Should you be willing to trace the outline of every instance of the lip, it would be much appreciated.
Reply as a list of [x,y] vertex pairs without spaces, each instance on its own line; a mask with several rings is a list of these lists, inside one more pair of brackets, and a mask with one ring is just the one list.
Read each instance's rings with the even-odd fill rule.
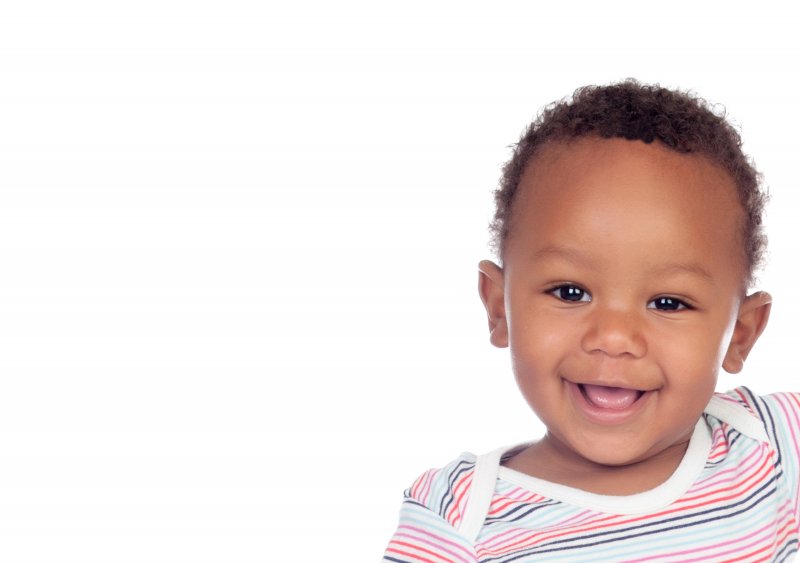
[[623,409],[614,409],[598,407],[590,403],[584,395],[580,388],[579,384],[564,380],[569,388],[573,403],[579,412],[581,412],[588,421],[602,425],[617,425],[626,423],[633,419],[645,408],[653,393],[652,391],[644,391],[640,397],[629,406]]

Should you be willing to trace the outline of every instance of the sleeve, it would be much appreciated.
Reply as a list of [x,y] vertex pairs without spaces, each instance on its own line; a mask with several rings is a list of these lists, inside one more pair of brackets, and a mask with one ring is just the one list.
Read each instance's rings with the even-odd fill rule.
[[763,422],[771,443],[775,446],[776,458],[775,463],[779,478],[786,490],[787,497],[791,500],[796,523],[800,521],[800,393],[777,393],[764,396],[758,396],[746,389],[740,387],[740,396],[743,401]]
[[405,493],[400,513],[399,524],[386,549],[383,561],[399,563],[478,563],[474,547],[458,530],[465,506],[476,460],[469,454],[464,454],[460,458],[441,469],[430,470],[419,477]]

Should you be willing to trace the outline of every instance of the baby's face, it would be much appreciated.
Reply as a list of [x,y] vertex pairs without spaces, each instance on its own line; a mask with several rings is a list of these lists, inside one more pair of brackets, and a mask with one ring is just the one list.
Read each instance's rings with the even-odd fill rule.
[[573,143],[546,147],[523,177],[514,207],[502,272],[498,268],[494,282],[484,275],[482,290],[490,318],[495,317],[494,344],[510,346],[515,377],[526,400],[548,428],[548,437],[588,460],[611,466],[646,459],[687,440],[714,390],[719,367],[738,372],[750,346],[748,328],[737,321],[748,300],[744,298],[744,259],[739,229],[743,215],[731,177],[702,156],[678,154],[659,145],[618,139],[583,139]]

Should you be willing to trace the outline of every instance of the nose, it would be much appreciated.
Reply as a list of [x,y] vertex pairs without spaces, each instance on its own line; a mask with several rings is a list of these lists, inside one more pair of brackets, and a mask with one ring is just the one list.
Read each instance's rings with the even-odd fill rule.
[[600,352],[611,357],[618,357],[628,355],[635,358],[643,357],[647,351],[647,344],[642,325],[642,319],[635,313],[625,310],[606,308],[596,308],[590,316],[582,340],[582,346],[585,352]]

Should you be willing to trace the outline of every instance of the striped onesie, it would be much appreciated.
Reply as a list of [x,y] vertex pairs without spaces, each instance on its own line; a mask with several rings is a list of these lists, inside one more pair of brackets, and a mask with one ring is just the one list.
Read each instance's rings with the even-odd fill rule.
[[534,478],[499,465],[503,456],[510,457],[517,448],[499,450],[479,457],[466,453],[442,469],[427,471],[406,491],[398,527],[385,552],[384,562],[421,562],[498,563],[530,561],[648,561],[671,562],[710,561],[789,561],[798,549],[798,453],[800,449],[800,393],[757,396],[744,387],[727,393],[714,395],[696,427],[681,465],[667,481],[654,489],[627,497],[598,495]]

